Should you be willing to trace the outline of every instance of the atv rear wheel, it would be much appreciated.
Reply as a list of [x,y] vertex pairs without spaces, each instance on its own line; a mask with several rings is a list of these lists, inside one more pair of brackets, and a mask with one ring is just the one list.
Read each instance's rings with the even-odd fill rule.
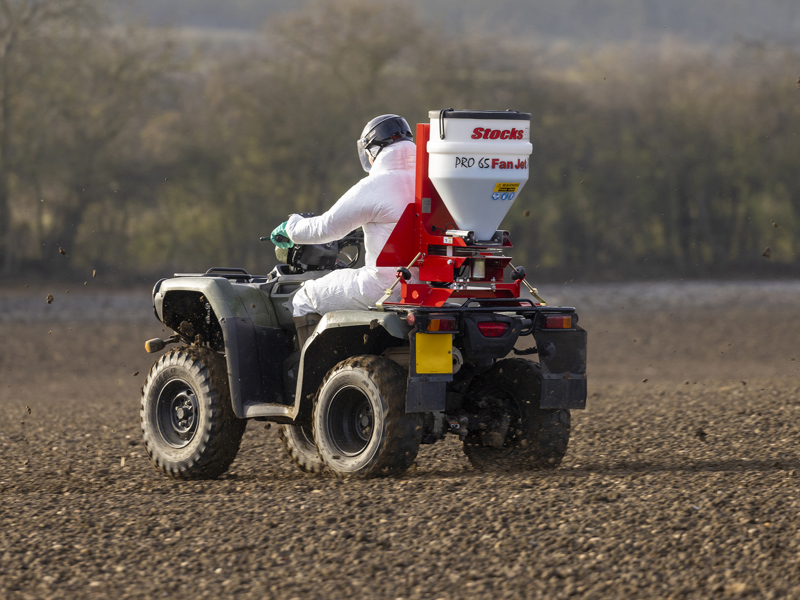
[[313,436],[313,432],[310,426],[286,424],[279,427],[279,436],[286,450],[287,454],[292,461],[298,468],[307,473],[319,473],[324,470],[325,466],[319,456]]
[[313,434],[320,457],[327,467],[338,476],[361,478],[401,474],[412,465],[417,455],[421,438],[421,418],[419,414],[405,412],[406,372],[394,362],[384,357],[367,355],[350,358],[339,363],[326,376],[315,399],[313,417]]
[[181,346],[163,355],[152,367],[143,386],[140,415],[146,450],[157,469],[170,477],[178,479],[209,479],[218,477],[226,471],[235,458],[246,426],[246,421],[236,418],[232,408],[224,359],[210,349],[196,346]]
[[565,409],[539,409],[541,390],[541,371],[538,364],[524,359],[505,359],[497,362],[493,368],[473,382],[467,393],[466,411],[477,414],[488,424],[486,430],[470,431],[464,441],[464,451],[471,464],[479,470],[514,471],[536,469],[549,469],[557,467],[566,453],[570,432],[570,411]]

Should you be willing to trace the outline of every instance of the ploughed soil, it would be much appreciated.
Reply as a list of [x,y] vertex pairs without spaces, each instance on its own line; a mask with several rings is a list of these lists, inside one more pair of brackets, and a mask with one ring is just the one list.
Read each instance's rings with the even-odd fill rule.
[[46,290],[0,291],[0,296],[0,395],[0,598],[252,597],[257,598],[509,598],[800,597],[800,347],[800,300],[791,286],[779,294],[742,300],[733,292],[705,302],[667,285],[671,299],[635,305],[635,291],[580,288],[571,303],[569,286],[553,291],[560,301],[582,307],[581,325],[589,331],[589,397],[586,411],[572,411],[573,430],[567,457],[555,471],[486,475],[470,468],[455,437],[422,449],[414,468],[401,478],[351,482],[303,474],[287,460],[275,429],[250,422],[238,457],[227,474],[215,481],[178,483],[153,469],[143,447],[138,415],[139,389],[154,358],[143,352],[143,340],[163,334],[149,310],[148,291],[104,295],[54,293],[54,304],[45,305]]

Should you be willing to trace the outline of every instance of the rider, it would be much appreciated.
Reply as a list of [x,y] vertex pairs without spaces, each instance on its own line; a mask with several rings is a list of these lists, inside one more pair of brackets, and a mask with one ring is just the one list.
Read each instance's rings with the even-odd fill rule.
[[293,297],[293,314],[298,333],[298,340],[301,348],[325,313],[335,310],[365,310],[379,299],[396,278],[396,268],[376,266],[376,260],[407,205],[414,202],[416,149],[413,143],[413,136],[406,120],[398,115],[388,114],[373,118],[365,127],[357,144],[362,166],[369,175],[354,185],[323,215],[307,218],[295,214],[273,231],[271,238],[278,247],[287,248],[297,244],[318,244],[338,240],[359,226],[364,230],[365,266],[361,268],[336,270],[321,278],[307,281]]

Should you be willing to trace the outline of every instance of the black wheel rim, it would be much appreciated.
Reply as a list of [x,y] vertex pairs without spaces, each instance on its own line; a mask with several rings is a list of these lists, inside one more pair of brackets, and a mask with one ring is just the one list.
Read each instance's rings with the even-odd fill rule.
[[374,432],[374,416],[373,409],[368,397],[359,389],[353,386],[346,386],[337,391],[330,402],[327,421],[327,428],[333,445],[338,452],[346,456],[357,456],[367,448]]
[[172,447],[181,448],[190,443],[196,433],[199,416],[199,404],[193,388],[185,381],[181,379],[173,379],[166,384],[160,392],[156,406],[156,418],[159,430],[164,440]]

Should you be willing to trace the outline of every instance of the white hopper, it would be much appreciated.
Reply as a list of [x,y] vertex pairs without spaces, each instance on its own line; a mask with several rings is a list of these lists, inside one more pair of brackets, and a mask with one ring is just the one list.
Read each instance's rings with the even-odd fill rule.
[[430,111],[430,140],[427,145],[429,157],[429,177],[460,230],[474,231],[476,240],[490,240],[528,179],[528,161],[533,149],[529,140],[530,114],[507,111],[448,110],[444,111]]

